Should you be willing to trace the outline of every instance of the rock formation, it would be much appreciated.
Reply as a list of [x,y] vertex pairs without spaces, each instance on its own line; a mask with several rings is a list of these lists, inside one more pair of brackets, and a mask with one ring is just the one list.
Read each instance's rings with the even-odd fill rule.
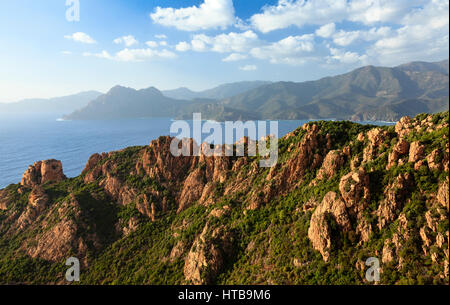
[[31,187],[49,182],[58,182],[66,179],[65,175],[64,175],[61,161],[55,160],[47,160],[41,161],[35,163],[28,168],[23,175],[21,185]]

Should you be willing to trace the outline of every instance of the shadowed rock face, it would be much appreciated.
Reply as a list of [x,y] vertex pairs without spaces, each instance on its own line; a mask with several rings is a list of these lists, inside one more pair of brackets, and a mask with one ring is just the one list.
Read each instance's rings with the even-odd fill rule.
[[44,161],[40,161],[35,163],[28,168],[23,175],[21,182],[21,185],[24,186],[31,187],[49,182],[59,182],[67,178],[66,177],[63,172],[63,169],[61,161],[55,160],[46,160]]

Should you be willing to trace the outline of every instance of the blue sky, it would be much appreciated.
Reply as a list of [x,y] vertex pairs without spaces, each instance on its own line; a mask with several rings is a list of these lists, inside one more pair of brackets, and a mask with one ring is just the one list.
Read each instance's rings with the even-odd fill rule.
[[87,90],[99,90],[105,92],[113,86],[119,84],[139,89],[151,86],[164,89],[186,86],[194,90],[201,90],[223,83],[245,80],[298,81],[312,80],[349,71],[367,64],[393,66],[415,60],[435,61],[448,58],[448,30],[449,0],[443,0],[198,0],[153,0],[80,0],[80,21],[67,21],[66,12],[78,1],[72,0],[66,7],[66,0],[15,0],[0,2],[0,102],[16,101],[23,98],[60,96]]

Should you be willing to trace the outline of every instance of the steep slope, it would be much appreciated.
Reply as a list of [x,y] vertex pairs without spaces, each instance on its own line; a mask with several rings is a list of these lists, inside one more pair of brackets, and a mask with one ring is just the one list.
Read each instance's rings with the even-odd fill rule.
[[0,104],[0,112],[7,113],[11,112],[20,113],[51,113],[64,114],[69,113],[86,106],[91,101],[99,97],[102,93],[95,91],[88,91],[72,95],[48,99],[28,99],[13,103]]
[[266,81],[245,81],[241,82],[238,82],[226,84],[221,85],[214,88],[198,92],[195,92],[183,87],[178,89],[163,91],[162,93],[166,96],[171,98],[184,100],[201,99],[207,99],[220,100],[228,98],[245,92],[259,87],[271,83]]
[[[66,179],[57,161],[36,163],[27,170],[21,183],[0,191],[0,283],[64,283],[65,258],[76,255],[82,262],[81,284],[96,284],[366,284],[364,262],[370,257],[378,258],[382,267],[381,284],[425,284],[448,283],[449,251],[448,215],[449,199],[449,112],[434,115],[422,114],[413,119],[403,117],[395,126],[377,127],[345,122],[317,121],[301,127],[279,140],[279,161],[275,167],[268,169],[258,167],[259,157],[174,157],[170,152],[171,137],[161,137],[144,147],[131,147],[121,151],[92,155],[80,177]],[[195,142],[185,143],[191,149]]]

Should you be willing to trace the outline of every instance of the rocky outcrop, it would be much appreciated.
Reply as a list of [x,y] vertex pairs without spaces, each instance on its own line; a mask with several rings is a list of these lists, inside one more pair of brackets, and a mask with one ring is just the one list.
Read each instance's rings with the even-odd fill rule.
[[397,230],[393,233],[392,237],[385,240],[383,249],[382,254],[382,263],[389,263],[394,261],[398,261],[397,268],[399,270],[403,269],[404,258],[400,256],[400,252],[403,246],[409,239],[411,234],[410,233],[409,222],[405,214],[403,213],[398,216],[397,223],[398,223]]
[[397,122],[395,126],[395,130],[399,137],[399,138],[403,138],[408,135],[411,131],[413,126],[412,125],[412,121],[410,117],[407,116],[400,118],[399,122]]
[[185,251],[186,246],[183,240],[179,240],[174,247],[173,247],[169,256],[169,260],[172,262],[173,262],[178,259],[181,258]]
[[[138,174],[143,172],[150,177],[157,179],[159,181],[172,181],[173,184],[181,181],[198,165],[198,157],[184,156],[185,155],[177,156],[172,155],[170,146],[174,138],[168,137],[160,137],[160,138],[151,142],[149,146],[144,149],[142,156],[137,162],[136,166],[136,170]],[[180,149],[187,151],[192,155],[192,152],[199,149],[196,143],[191,139],[188,141],[184,141],[180,142]]]
[[203,189],[206,183],[206,179],[203,172],[201,168],[198,168],[191,172],[191,173],[186,179],[179,199],[179,203],[178,212],[180,212],[188,206],[201,198],[203,191]]
[[373,231],[371,223],[370,223],[363,217],[359,217],[357,221],[358,223],[356,228],[356,232],[359,234],[360,238],[360,244],[365,243],[369,241]]
[[419,233],[424,245],[423,250],[426,256],[428,253],[427,249],[431,246],[432,242],[431,238],[430,237],[429,230],[426,226],[420,228]]
[[322,254],[324,261],[328,261],[332,244],[331,235],[331,227],[327,221],[327,217],[330,216],[335,220],[337,224],[343,231],[347,231],[351,230],[351,224],[346,209],[345,204],[339,196],[334,192],[328,192],[325,196],[322,202],[317,207],[312,215],[308,232],[308,236],[314,248]]
[[397,164],[397,161],[401,158],[399,157],[403,156],[409,152],[409,146],[410,146],[408,142],[402,138],[400,138],[398,142],[394,147],[392,152],[390,153],[388,157],[388,161],[387,170],[388,170]]
[[393,261],[394,259],[394,252],[391,245],[392,243],[391,239],[386,239],[384,245],[382,252],[382,262],[385,263],[389,263]]
[[440,154],[438,150],[436,149],[432,151],[426,158],[428,166],[431,170],[441,170],[443,169],[443,165],[440,161]]
[[222,268],[227,258],[232,253],[232,234],[225,226],[221,225],[215,228],[211,228],[209,223],[207,223],[202,232],[195,240],[189,252],[186,257],[184,271],[185,280],[189,284],[199,285],[206,284],[211,284]]
[[216,208],[211,211],[209,215],[209,217],[213,217],[220,218],[226,215],[229,215],[231,210],[231,208],[227,205],[220,208]]
[[67,178],[64,175],[61,161],[55,160],[46,160],[44,161],[40,161],[35,163],[28,168],[23,175],[21,183],[22,187],[23,186],[31,187],[49,182],[59,182]]
[[49,199],[48,195],[45,193],[44,189],[40,186],[35,186],[32,190],[29,196],[29,204],[36,208],[41,209],[48,203]]
[[322,155],[317,153],[319,146],[319,142],[323,140],[323,137],[320,133],[319,127],[314,124],[307,124],[302,127],[306,132],[297,149],[296,157],[290,160],[280,173],[281,177],[287,177],[284,179],[280,179],[280,181],[287,180],[287,185],[294,185],[302,181],[303,176],[307,170],[314,169],[320,165],[323,159]]
[[344,165],[345,161],[344,154],[339,150],[333,150],[329,151],[324,160],[315,180],[313,180],[312,185],[317,185],[320,181],[324,179],[328,179],[334,176],[339,169]]
[[378,221],[378,226],[380,230],[386,226],[389,223],[395,220],[401,209],[405,203],[405,197],[408,193],[408,189],[409,189],[413,182],[413,177],[409,174],[400,174],[395,180],[394,182],[387,187],[384,193],[385,199],[381,203],[377,211]]
[[132,233],[136,231],[139,227],[139,220],[135,217],[130,217],[127,224],[126,222],[124,226],[122,222],[117,223],[119,231],[119,233],[121,233],[125,236],[127,236]]
[[10,201],[8,193],[6,190],[0,190],[0,210],[7,210],[8,206]]
[[[75,255],[85,266],[87,263],[87,249],[88,251],[87,241],[78,234],[79,227],[84,225],[80,218],[81,214],[81,209],[78,202],[73,195],[66,201],[59,206],[53,206],[52,210],[48,212],[42,222],[43,231],[32,240],[24,242],[23,247],[30,257],[43,259],[49,261],[57,262],[63,259],[67,259],[70,254]],[[97,237],[92,235],[88,237],[89,243],[99,248],[99,243]],[[54,223],[54,217],[60,220]],[[69,215],[73,215],[71,218]]]
[[[291,158],[286,163],[273,167],[266,178],[267,182],[262,190],[253,191],[250,197],[249,204],[247,208],[251,210],[256,209],[274,198],[282,195],[300,185],[303,181],[305,173],[317,169],[322,163],[327,147],[323,147],[321,143],[326,142],[326,137],[322,135],[318,125],[314,124],[305,124],[301,129],[305,133],[301,140],[296,147],[291,150]],[[260,169],[257,163],[253,163],[252,172],[248,172],[248,176],[254,176]]]
[[369,181],[369,175],[361,168],[342,177],[339,186],[339,190],[345,202],[345,204],[350,213],[354,215],[359,215],[364,209],[368,204],[370,200]]
[[377,157],[379,151],[384,141],[387,137],[387,132],[384,130],[380,128],[373,128],[367,132],[367,135],[369,143],[368,144],[365,148],[363,154],[363,162],[367,162],[372,160]]
[[[33,247],[33,246],[27,248],[27,252],[31,257],[45,259],[43,260],[56,261],[66,258],[73,246],[77,246],[79,245],[73,244],[76,238],[76,224],[73,220],[65,219],[56,224],[53,228],[41,235],[37,240],[37,245]],[[87,248],[80,239],[80,248]]]
[[103,174],[103,168],[100,164],[101,161],[105,159],[108,155],[109,154],[103,153],[101,154],[95,154],[90,157],[83,171],[82,170],[82,175],[84,175],[84,182],[87,183],[91,183],[93,182],[99,177]]
[[449,184],[448,180],[444,182],[439,186],[439,187],[437,195],[437,199],[440,204],[447,209],[447,213],[449,210]]
[[422,159],[426,147],[419,142],[417,141],[410,144],[409,157],[408,162],[410,162],[414,163]]
[[33,221],[37,219],[47,207],[49,200],[48,196],[40,185],[33,186],[33,188],[28,198],[28,204],[23,212],[18,219],[16,224],[21,231],[26,227],[30,225]]

